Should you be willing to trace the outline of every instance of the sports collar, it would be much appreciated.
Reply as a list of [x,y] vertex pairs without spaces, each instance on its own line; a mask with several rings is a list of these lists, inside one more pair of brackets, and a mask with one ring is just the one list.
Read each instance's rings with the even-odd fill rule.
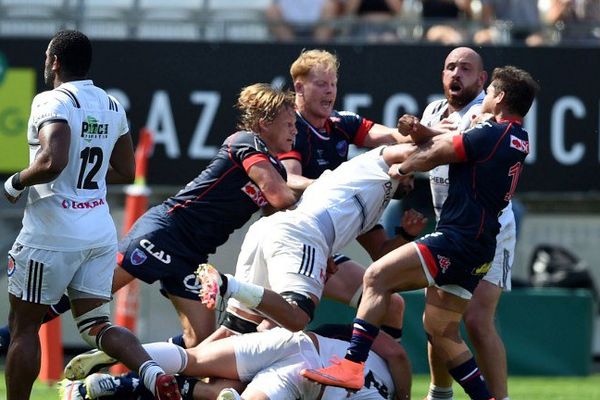
[[329,136],[325,136],[321,133],[309,122],[304,118],[300,112],[296,110],[296,113],[299,118],[305,123],[314,134],[322,140],[328,141],[330,138]]

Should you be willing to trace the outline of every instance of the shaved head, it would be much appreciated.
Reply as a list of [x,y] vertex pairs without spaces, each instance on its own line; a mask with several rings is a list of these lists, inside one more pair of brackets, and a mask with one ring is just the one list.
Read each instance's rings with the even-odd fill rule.
[[448,101],[450,112],[458,111],[470,103],[483,90],[484,84],[487,79],[487,74],[483,68],[483,61],[480,55],[473,49],[466,47],[459,47],[452,50],[446,57],[442,74],[442,80],[445,96]]
[[459,47],[454,49],[450,52],[446,58],[444,65],[446,65],[451,62],[465,62],[469,63],[475,67],[480,71],[483,70],[483,61],[480,55],[474,50],[468,47]]

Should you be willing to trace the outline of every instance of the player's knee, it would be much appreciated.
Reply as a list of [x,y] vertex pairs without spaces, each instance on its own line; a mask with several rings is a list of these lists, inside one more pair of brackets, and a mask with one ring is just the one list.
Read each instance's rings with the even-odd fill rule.
[[80,316],[75,318],[75,321],[79,331],[80,335],[85,342],[91,346],[96,348],[101,349],[101,338],[112,326],[110,322],[110,308],[109,303],[104,303],[104,304]]
[[459,342],[462,340],[460,336],[460,321],[454,321],[437,318],[430,315],[426,312],[423,317],[424,327],[428,336],[428,340],[433,343],[441,339],[447,339],[455,342]]
[[288,321],[285,325],[286,328],[292,331],[299,331],[304,329],[309,322],[313,319],[316,306],[311,298],[303,294],[289,291],[290,292],[282,292],[281,295],[287,302],[294,306],[294,311],[293,315],[290,315]]
[[366,288],[370,288],[376,292],[381,293],[386,292],[390,290],[389,283],[390,282],[386,282],[385,270],[376,263],[374,263],[366,269],[363,279],[363,286]]

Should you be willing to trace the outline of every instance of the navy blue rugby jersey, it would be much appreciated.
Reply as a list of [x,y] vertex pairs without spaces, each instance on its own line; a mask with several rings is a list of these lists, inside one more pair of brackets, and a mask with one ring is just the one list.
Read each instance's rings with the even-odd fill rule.
[[490,120],[476,126],[463,134],[454,137],[454,147],[458,155],[463,162],[451,163],[449,169],[449,194],[443,206],[437,230],[459,233],[463,238],[470,239],[486,247],[486,252],[491,248],[492,256],[496,244],[495,239],[500,227],[498,217],[513,195],[522,171],[524,161],[529,151],[528,133],[523,129],[519,120],[502,120],[498,122]]
[[178,227],[198,248],[211,253],[219,246],[224,243],[232,232],[245,224],[254,212],[269,204],[257,185],[251,180],[247,173],[250,167],[259,162],[264,161],[270,162],[286,181],[286,169],[276,158],[269,154],[266,144],[254,132],[240,131],[228,137],[222,145],[216,155],[202,172],[175,195],[168,198],[164,203],[169,208],[168,213],[176,222]]
[[278,156],[280,160],[293,158],[298,160],[302,166],[302,175],[311,179],[317,179],[325,169],[334,169],[348,159],[349,144],[354,144],[362,147],[366,135],[375,123],[352,112],[343,111],[339,112],[334,110],[321,130],[317,129],[304,119],[301,114],[297,112],[296,126],[297,130],[294,147],[291,152],[285,153]]

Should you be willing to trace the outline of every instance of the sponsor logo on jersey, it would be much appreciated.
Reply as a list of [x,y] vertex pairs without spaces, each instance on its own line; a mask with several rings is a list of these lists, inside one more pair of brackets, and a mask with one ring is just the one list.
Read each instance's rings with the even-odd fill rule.
[[441,269],[442,269],[442,273],[445,273],[448,268],[449,268],[451,264],[450,259],[444,256],[438,255],[437,254],[438,264]]
[[252,182],[249,182],[241,188],[242,192],[249,196],[252,201],[260,207],[268,206],[268,202],[258,187]]
[[61,204],[64,209],[92,209],[106,204],[105,199],[99,199],[91,200],[83,202],[79,202],[72,200],[64,199]]
[[96,118],[92,116],[87,116],[85,121],[82,122],[81,132],[81,136],[85,141],[89,142],[93,139],[97,138],[104,139],[108,139],[108,124],[103,124],[98,122]]
[[201,285],[200,281],[198,279],[196,274],[188,274],[183,280],[183,284],[185,288],[186,291],[196,294],[200,294]]
[[317,149],[316,152],[316,160],[318,165],[323,166],[327,166],[331,163],[328,162],[330,161],[325,158],[324,151],[323,149]]
[[348,149],[349,147],[347,142],[345,141],[341,141],[336,144],[336,150],[339,156],[346,157],[348,153]]
[[527,154],[529,153],[529,142],[521,139],[515,136],[511,135],[510,138],[510,147]]
[[155,245],[147,239],[143,239],[141,240],[140,241],[140,246],[145,249],[148,253],[160,261],[166,264],[170,264],[171,260],[171,256],[163,251],[164,250],[155,250]]
[[147,259],[147,255],[141,250],[137,248],[135,249],[134,249],[130,256],[130,261],[132,265],[136,266],[140,265],[146,261]]
[[7,270],[7,276],[10,277],[13,275],[16,269],[16,264],[14,259],[9,253],[8,257]]

